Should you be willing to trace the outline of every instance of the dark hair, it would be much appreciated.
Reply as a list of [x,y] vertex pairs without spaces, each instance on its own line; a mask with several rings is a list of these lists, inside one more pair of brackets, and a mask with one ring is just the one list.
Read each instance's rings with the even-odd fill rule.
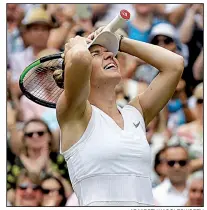
[[160,176],[162,175],[158,172],[157,167],[161,162],[160,159],[160,155],[164,152],[166,151],[166,147],[164,147],[158,151],[155,156],[154,165],[154,169],[156,173]]
[[47,174],[42,180],[42,183],[47,180],[49,179],[53,179],[57,181],[59,183],[60,187],[59,194],[62,195],[63,198],[59,205],[60,206],[65,206],[65,205],[67,201],[66,195],[65,194],[65,190],[64,186],[60,180],[61,179],[59,179],[55,176],[51,174]]
[[[52,133],[47,123],[44,121],[38,118],[34,118],[32,119],[31,119],[26,122],[25,123],[23,129],[24,134],[26,129],[26,128],[29,124],[34,122],[35,123],[39,123],[44,125],[46,129],[46,130],[49,134],[51,138],[50,142],[49,143],[49,149],[53,151],[55,149],[53,144],[54,140],[53,134]],[[23,136],[23,140],[22,138],[23,143],[25,143],[25,136]],[[24,148],[22,149],[26,149],[28,148]]]

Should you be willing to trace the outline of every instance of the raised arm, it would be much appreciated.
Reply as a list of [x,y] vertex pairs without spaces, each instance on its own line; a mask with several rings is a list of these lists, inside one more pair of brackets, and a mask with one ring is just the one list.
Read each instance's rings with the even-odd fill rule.
[[132,105],[139,109],[143,114],[146,125],[160,112],[172,96],[181,77],[184,67],[184,62],[182,57],[165,49],[158,46],[153,45],[146,43],[126,38],[122,39],[120,49],[122,51],[137,57],[158,69],[160,72],[157,76],[151,83],[145,92],[133,99],[130,103]]
[[166,15],[171,24],[174,24],[172,25],[177,26],[181,21],[182,23],[182,21],[185,16],[186,10],[189,8],[190,4],[181,4],[181,5],[177,7],[170,12],[169,11]]
[[90,90],[91,62],[92,58],[87,46],[86,39],[77,35],[75,38],[70,39],[68,43],[65,46],[65,53],[64,51],[65,58],[64,81],[64,91],[59,100],[57,106],[58,112],[60,115],[66,113],[66,111],[74,114],[77,113],[79,114],[84,111],[89,94]]
[[200,7],[199,4],[193,4],[188,10],[186,14],[182,24],[180,28],[180,38],[181,42],[185,44],[189,42],[190,41],[192,37],[195,24],[195,16]]
[[202,49],[199,55],[194,63],[193,68],[193,74],[195,79],[198,80],[202,80],[204,76],[204,53],[203,49]]

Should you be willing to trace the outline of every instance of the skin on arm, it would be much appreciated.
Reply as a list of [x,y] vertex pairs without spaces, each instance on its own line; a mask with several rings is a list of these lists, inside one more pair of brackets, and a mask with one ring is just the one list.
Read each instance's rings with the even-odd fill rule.
[[204,76],[204,55],[203,48],[202,50],[194,63],[193,68],[193,74],[195,79],[198,80],[202,80]]
[[[50,31],[50,35],[47,44],[48,48],[53,48],[60,49],[65,43],[67,39],[68,35],[75,23],[73,19],[74,16],[76,11],[75,5],[71,4],[69,5],[65,5],[61,7],[61,5],[58,6],[61,8],[57,8],[57,10],[59,9],[63,19],[59,20],[60,24],[60,27],[58,28],[53,29]],[[52,12],[55,13],[55,11]]]
[[193,31],[195,24],[195,13],[196,15],[198,8],[199,10],[199,5],[197,4],[195,4],[189,8],[184,19],[182,24],[180,28],[180,38],[181,42],[185,44],[189,42],[192,37],[193,33]]
[[197,158],[199,159],[194,159],[190,161],[189,166],[190,164],[190,172],[192,173],[199,170],[203,169],[203,158]]
[[[73,24],[69,22],[66,22],[62,23],[60,27],[56,29],[52,29],[50,32],[50,35],[47,43],[47,47],[50,48],[60,49],[65,43],[66,40],[69,32],[71,29],[73,25]],[[60,35],[61,33],[61,37]]]
[[160,72],[157,76],[151,83],[145,92],[139,95],[130,102],[130,105],[134,106],[142,112],[146,125],[159,113],[169,100],[172,96],[181,77],[184,67],[184,61],[182,57],[172,52],[158,46],[153,45],[146,43],[133,40],[127,38],[123,38],[121,44],[121,51],[122,51],[139,58],[158,69]]
[[[77,37],[70,39],[68,43],[65,46],[65,58],[64,81],[64,90],[59,99],[57,103],[57,117],[61,128],[62,138],[62,146],[63,150],[68,149],[71,144],[76,142],[77,138],[78,140],[86,128],[90,118],[91,107],[88,101],[90,90],[90,77],[92,68],[91,65],[92,57],[89,51],[87,46],[86,39],[78,36]],[[71,138],[68,142],[68,137],[65,136],[70,136]]]
[[9,143],[11,150],[15,155],[19,155],[20,154],[20,150],[22,146],[22,141],[23,133],[17,129],[17,127],[16,123],[17,123],[16,119],[17,113],[15,109],[14,110],[8,102],[7,104],[7,128],[10,133],[10,138]]
[[174,24],[172,25],[176,26],[182,21],[185,16],[186,10],[189,8],[190,4],[183,4],[179,6],[169,13],[167,14],[166,15],[171,24]]

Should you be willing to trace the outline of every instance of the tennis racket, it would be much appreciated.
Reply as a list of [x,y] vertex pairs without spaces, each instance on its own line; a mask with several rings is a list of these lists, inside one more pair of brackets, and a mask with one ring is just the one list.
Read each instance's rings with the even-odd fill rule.
[[[58,87],[53,77],[53,72],[56,70],[64,70],[64,53],[53,54],[48,56],[42,57],[36,60],[24,69],[24,70],[20,76],[19,83],[20,88],[24,95],[29,99],[38,104],[51,108],[56,108],[56,104],[60,95],[64,90],[62,86],[62,88]],[[114,32],[118,30],[119,28],[123,27],[124,23],[130,18],[130,13],[126,10],[121,10],[119,15],[118,15],[105,27],[103,31],[107,31]]]

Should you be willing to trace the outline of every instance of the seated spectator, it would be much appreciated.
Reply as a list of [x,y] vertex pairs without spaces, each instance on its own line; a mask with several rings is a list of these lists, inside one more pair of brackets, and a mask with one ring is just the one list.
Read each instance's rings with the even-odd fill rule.
[[19,53],[15,53],[9,57],[9,63],[11,68],[12,74],[12,78],[13,86],[12,90],[15,94],[15,95],[19,96],[22,94],[19,88],[19,83],[18,85],[19,77],[20,75],[27,65],[28,65],[33,62],[36,58],[35,56],[42,50],[46,48],[47,46],[47,41],[50,33],[50,29],[54,26],[53,25],[51,21],[51,17],[41,8],[36,7],[29,10],[22,22],[22,26],[24,29],[24,33],[27,34],[29,45],[25,50]]
[[63,185],[61,181],[56,177],[48,174],[48,175],[42,180],[41,185],[43,196],[41,206],[65,206],[67,199],[66,200],[65,190]]
[[[45,174],[50,172],[52,173],[58,172],[63,177],[68,180],[68,172],[67,168],[66,163],[62,155],[56,152],[57,150],[56,145],[54,142],[53,136],[47,124],[43,121],[39,119],[33,119],[25,123],[23,130],[23,134],[20,136],[10,136],[14,139],[10,141],[12,142],[18,141],[21,143],[16,145],[19,149],[14,159],[11,163],[8,171],[7,177],[11,177],[9,178],[8,183],[13,186],[12,183],[15,183],[17,173],[14,174],[14,170],[18,172],[23,168],[26,168],[30,172],[40,175],[44,178]],[[67,180],[68,189],[70,188],[70,184]],[[17,138],[23,138],[19,141]]]
[[204,205],[204,197],[203,193],[204,187],[203,175],[203,171],[193,173],[189,179],[188,183],[189,187],[188,200],[185,206],[190,206],[203,207]]
[[24,170],[23,169],[18,177],[15,192],[15,198],[13,206],[36,206],[36,207],[40,206],[42,197],[42,193],[41,188],[39,181],[40,180],[36,180],[36,181],[32,179],[28,171]]
[[166,164],[166,173],[167,177],[163,182],[153,189],[153,194],[155,201],[155,205],[160,206],[184,206],[188,199],[187,178],[189,174],[189,160],[187,150],[183,147],[179,145],[173,145],[175,146],[167,147],[165,152]]
[[169,143],[171,142],[178,141],[188,148],[189,153],[191,159],[200,158],[204,157],[203,156],[203,83],[201,83],[195,88],[194,92],[194,96],[196,99],[196,105],[194,113],[195,115],[196,120],[193,121],[189,123],[185,124],[181,126],[177,129],[176,136],[173,136]]

